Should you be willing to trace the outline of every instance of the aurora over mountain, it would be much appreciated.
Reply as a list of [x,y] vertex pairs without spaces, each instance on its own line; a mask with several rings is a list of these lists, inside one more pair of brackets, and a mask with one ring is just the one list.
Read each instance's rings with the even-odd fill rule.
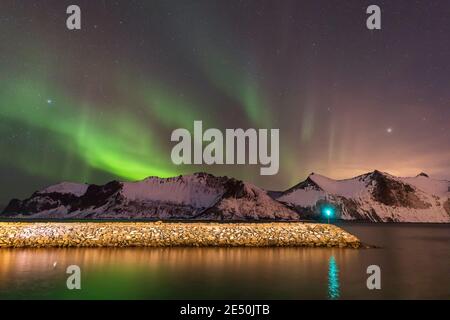
[[[1,204],[13,197],[20,197],[46,185],[64,180],[99,183],[115,179],[135,180],[154,175],[164,177],[199,171],[232,176],[275,189],[285,189],[312,171],[338,178],[345,178],[376,169],[399,175],[415,175],[422,171],[436,177],[450,179],[450,29],[448,1],[420,2],[411,8],[408,1],[378,1],[383,13],[383,28],[379,31],[368,31],[365,26],[367,4],[360,1],[346,1],[339,5],[332,1],[194,1],[86,1],[75,1],[82,9],[82,30],[70,31],[65,27],[66,7],[74,1],[26,1],[2,0],[0,4],[0,174],[2,178]],[[205,126],[217,128],[280,128],[280,172],[275,176],[259,176],[259,166],[174,166],[170,159],[170,132],[179,127],[192,129],[193,120],[202,120]]]

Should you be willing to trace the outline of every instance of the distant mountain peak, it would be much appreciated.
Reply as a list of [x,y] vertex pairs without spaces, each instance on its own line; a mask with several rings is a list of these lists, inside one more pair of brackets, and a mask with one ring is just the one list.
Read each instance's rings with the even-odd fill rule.
[[350,179],[334,180],[318,174],[312,174],[305,180],[276,196],[277,200],[290,206],[303,215],[317,218],[321,216],[321,208],[325,203],[336,207],[336,211],[342,219],[356,219],[376,221],[435,222],[450,222],[450,202],[449,197],[450,187],[448,182],[429,178],[421,180],[421,176],[410,178],[401,178],[379,170],[375,170]]
[[429,175],[423,172],[420,173],[416,176],[419,177],[424,177],[429,178]]
[[375,170],[370,173],[367,174],[370,175],[373,177],[385,177],[394,178],[394,176],[386,172],[378,170]]
[[319,190],[323,191],[321,187],[314,181],[313,176],[311,173],[305,180],[300,182],[289,189],[283,192],[282,193],[286,194],[291,193],[297,190],[302,189],[312,189]]

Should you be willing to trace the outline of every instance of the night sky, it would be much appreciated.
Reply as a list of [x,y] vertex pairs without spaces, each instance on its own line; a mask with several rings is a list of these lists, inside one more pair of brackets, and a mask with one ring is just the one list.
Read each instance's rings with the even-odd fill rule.
[[[106,1],[58,0],[26,1],[0,0],[0,204],[6,204],[11,197],[23,197],[47,185],[64,180],[94,183],[104,183],[113,179],[134,180],[153,175],[164,177],[201,171],[244,179],[270,189],[285,189],[305,178],[312,171],[336,178],[346,178],[377,169],[401,176],[415,175],[422,171],[439,178],[450,178],[450,1],[306,1],[166,0]],[[177,128],[192,128],[194,120],[203,120],[204,128],[280,128],[280,172],[274,176],[259,176],[260,165],[176,166],[172,164],[170,133]],[[66,27],[66,7],[77,3],[82,9],[82,31],[69,31]],[[366,28],[366,7],[371,4],[380,5],[382,12],[382,31],[371,31]]]

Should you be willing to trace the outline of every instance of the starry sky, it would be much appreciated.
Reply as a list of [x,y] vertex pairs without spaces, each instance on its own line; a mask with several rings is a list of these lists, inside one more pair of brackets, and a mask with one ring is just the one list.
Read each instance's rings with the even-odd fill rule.
[[[15,197],[23,197],[47,185],[61,181],[104,183],[113,179],[136,180],[153,175],[164,177],[201,171],[244,179],[270,189],[286,189],[314,172],[337,178],[346,178],[377,169],[404,176],[417,174],[422,171],[439,178],[450,179],[450,1],[429,1],[237,0],[125,0],[121,1],[91,0],[1,0],[0,8],[0,205]],[[194,120],[202,120],[204,128],[280,128],[280,170],[276,176],[259,176],[260,165],[176,166],[172,164],[170,133],[177,128],[192,128]],[[82,30],[70,32],[66,27],[66,7],[72,4],[80,5],[82,12]],[[382,12],[382,30],[371,31],[366,28],[366,7],[371,4],[380,5]]]

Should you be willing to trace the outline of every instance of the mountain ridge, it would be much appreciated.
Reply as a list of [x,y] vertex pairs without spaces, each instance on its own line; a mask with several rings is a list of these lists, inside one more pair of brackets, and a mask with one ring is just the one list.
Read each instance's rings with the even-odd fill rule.
[[[298,219],[298,214],[287,207],[268,196],[266,191],[248,183],[227,176],[219,177],[203,172],[168,178],[149,177],[137,182],[126,182],[112,181],[102,185],[89,185],[70,183],[63,183],[48,187],[34,193],[28,198],[24,200],[12,199],[3,212],[3,216],[33,218],[121,218],[180,219],[208,219],[212,218],[220,220],[245,220],[265,218],[270,219],[290,220]],[[83,187],[85,191],[81,194]]]
[[313,172],[304,180],[284,191],[268,191],[247,182],[226,176],[216,176],[203,172],[167,178],[149,177],[139,181],[131,182],[112,181],[102,185],[62,182],[35,192],[25,200],[12,199],[2,212],[3,217],[48,219],[55,218],[127,219],[158,219],[169,220],[173,219],[206,220],[284,220],[321,219],[324,206],[334,206],[336,214],[335,218],[345,220],[365,220],[375,222],[450,222],[450,181],[433,179],[423,172],[414,177],[397,177],[385,172],[375,170],[349,179],[335,180]]
[[285,204],[311,218],[319,217],[324,206],[331,204],[336,208],[340,218],[346,220],[367,220],[377,222],[450,222],[449,198],[450,194],[450,181],[433,179],[421,174],[415,177],[397,177],[385,172],[376,170],[348,179],[336,180],[312,173],[305,180],[290,188],[276,199]]

